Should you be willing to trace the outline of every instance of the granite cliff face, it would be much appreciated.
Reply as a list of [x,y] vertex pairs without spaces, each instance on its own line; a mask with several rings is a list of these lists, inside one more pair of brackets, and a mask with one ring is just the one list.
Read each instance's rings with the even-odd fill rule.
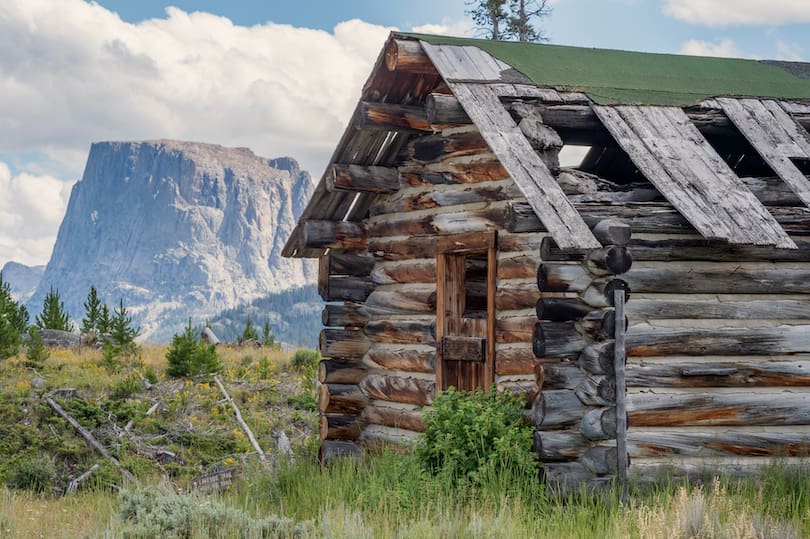
[[12,261],[8,261],[0,271],[5,282],[9,283],[12,296],[15,300],[25,302],[33,295],[39,283],[46,266],[29,266]]
[[95,285],[102,299],[112,306],[120,297],[137,318],[145,337],[165,341],[192,316],[197,324],[209,316],[264,295],[314,282],[316,269],[310,262],[281,258],[281,250],[314,187],[312,179],[292,158],[267,159],[256,156],[247,148],[228,148],[208,144],[160,140],[141,142],[101,142],[92,145],[83,178],[73,188],[53,252],[37,291],[28,303],[32,312],[38,312],[49,286],[57,287],[72,317],[79,319],[83,316],[82,304],[91,285]]

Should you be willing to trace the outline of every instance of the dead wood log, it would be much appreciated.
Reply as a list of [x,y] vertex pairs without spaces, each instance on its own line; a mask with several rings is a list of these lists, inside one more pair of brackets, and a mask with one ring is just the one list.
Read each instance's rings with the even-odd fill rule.
[[810,364],[805,357],[793,359],[789,356],[773,356],[766,361],[760,358],[752,359],[741,359],[718,362],[679,362],[630,364],[626,371],[626,382],[628,387],[680,387],[685,388],[708,387],[810,387]]
[[356,107],[353,119],[353,125],[359,129],[375,129],[389,131],[403,131],[407,132],[418,131],[429,131],[433,128],[428,124],[424,108],[416,106],[405,105],[396,103],[385,103],[362,101]]
[[367,166],[351,164],[333,164],[325,178],[327,191],[347,191],[381,193],[393,193],[400,189],[399,173],[396,168],[377,166]]
[[423,379],[379,374],[369,374],[360,384],[361,389],[368,398],[408,404],[428,405],[432,402],[435,391],[435,381]]
[[534,333],[532,340],[533,351],[536,357],[541,358],[545,357],[560,358],[576,358],[586,346],[588,342],[578,329],[574,322],[540,322],[535,324]]
[[53,410],[70,424],[81,436],[89,446],[95,450],[102,456],[108,460],[130,481],[137,483],[137,479],[127,470],[121,464],[116,458],[112,456],[96,438],[87,430],[81,426],[78,422],[50,397],[45,397],[45,401]]
[[360,446],[353,442],[339,441],[322,441],[318,453],[318,459],[321,465],[326,465],[336,460],[346,458],[358,459],[363,457],[365,452]]
[[435,321],[431,319],[395,320],[381,320],[375,319],[367,323],[363,330],[369,341],[391,344],[435,344]]
[[321,412],[328,413],[350,415],[358,415],[367,404],[369,400],[363,393],[358,385],[352,384],[330,384],[328,383],[319,385],[318,405]]
[[590,409],[583,417],[579,427],[579,432],[586,438],[590,440],[604,440],[616,438],[616,418],[615,407],[611,407]]
[[363,302],[371,293],[375,287],[369,276],[329,275],[319,283],[319,294],[325,302],[336,301],[344,301]]
[[352,416],[331,414],[322,414],[319,419],[319,432],[321,440],[353,440],[357,439],[365,426],[364,422],[356,416]]
[[434,373],[436,357],[435,347],[428,345],[397,345],[375,344],[367,353],[366,358],[383,369],[410,372]]
[[385,51],[385,62],[386,68],[390,71],[395,71],[412,74],[435,75],[439,74],[429,58],[425,53],[419,41],[415,40],[391,39],[388,44]]
[[577,362],[580,368],[592,374],[614,374],[615,341],[610,340],[591,344],[586,347],[579,356]]
[[591,407],[586,405],[570,390],[550,390],[539,393],[532,406],[532,420],[535,426],[544,430],[558,428],[579,422]]
[[810,294],[810,268],[784,267],[749,267],[716,265],[708,266],[692,264],[668,264],[664,267],[654,267],[634,268],[622,277],[636,293],[652,292],[706,294],[724,293],[751,294]]
[[584,404],[592,406],[602,406],[615,404],[616,400],[616,389],[615,382],[612,378],[605,376],[588,376],[580,383],[575,390],[576,395]]
[[332,304],[326,303],[322,312],[322,324],[327,327],[339,327],[361,328],[368,322],[369,318],[368,310],[364,305],[356,303]]
[[541,461],[546,462],[562,462],[575,460],[579,459],[582,455],[593,443],[576,431],[564,430],[566,431],[536,431],[534,434],[534,451],[538,454]]
[[76,478],[70,481],[66,490],[66,493],[70,493],[76,491],[81,483],[87,479],[99,468],[99,464],[95,463],[92,467],[80,475]]
[[629,301],[631,288],[625,280],[621,279],[609,279],[596,279],[591,284],[581,295],[584,302],[589,305],[596,308],[614,307],[615,291],[620,290],[624,291],[625,302]]
[[681,431],[666,431],[632,428],[627,433],[628,452],[632,458],[696,457],[704,458],[733,457],[806,457],[810,452],[810,435],[806,432],[792,432],[788,430],[780,432],[769,431],[765,432],[750,431],[743,429],[713,429]]
[[576,264],[544,263],[538,266],[537,273],[537,283],[538,289],[542,292],[581,292],[588,288],[592,282],[594,278],[582,265]]
[[380,400],[366,407],[363,412],[363,418],[367,423],[408,430],[418,432],[424,432],[424,427],[421,409],[407,409],[398,407],[384,406]]
[[625,309],[631,318],[635,320],[674,319],[726,319],[749,320],[798,320],[810,318],[810,297],[793,299],[783,299],[778,296],[769,299],[735,300],[724,300],[722,296],[709,299],[697,299],[687,295],[688,299],[639,299],[629,303]]
[[366,375],[368,371],[367,367],[361,363],[337,360],[322,360],[319,365],[318,379],[320,383],[355,384],[359,383]]
[[605,246],[613,245],[622,247],[627,246],[631,238],[631,228],[629,224],[615,219],[606,219],[598,223],[594,226],[592,231],[595,237]]
[[367,247],[367,233],[365,224],[345,221],[306,220],[299,224],[301,249],[331,249],[347,251],[365,251]]
[[630,253],[626,247],[611,246],[600,249],[597,249],[589,253],[587,260],[587,267],[594,275],[618,275],[626,273],[632,266],[633,259]]
[[323,357],[330,358],[335,358],[347,360],[358,360],[362,358],[368,350],[371,344],[361,329],[351,329],[325,329],[321,331],[319,341],[320,352]]
[[540,298],[536,304],[536,315],[539,320],[545,320],[554,322],[573,321],[581,319],[593,310],[592,306],[585,304],[580,298]]
[[719,426],[788,425],[810,425],[810,394],[776,390],[768,393],[759,392],[723,393],[640,393],[627,395],[627,405],[629,424],[632,428],[650,426],[661,427],[715,425]]
[[712,261],[716,262],[743,261],[806,262],[810,262],[810,240],[800,237],[791,237],[799,249],[781,249],[773,247],[733,245],[726,242],[708,240],[698,237],[663,236],[650,238],[633,238],[628,245],[635,261]]
[[260,459],[263,463],[267,464],[266,457],[264,452],[255,437],[252,431],[243,418],[239,408],[229,394],[217,375],[213,375],[213,379],[219,388],[225,399],[231,406],[235,413],[236,420],[242,428],[254,448]]

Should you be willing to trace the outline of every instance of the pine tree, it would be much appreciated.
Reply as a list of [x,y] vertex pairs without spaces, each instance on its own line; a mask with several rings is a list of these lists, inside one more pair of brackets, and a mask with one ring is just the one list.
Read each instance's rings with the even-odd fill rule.
[[26,331],[29,320],[29,315],[27,309],[21,304],[15,301],[12,296],[9,283],[3,280],[2,272],[0,272],[0,359],[16,355],[19,351],[21,343],[21,336]]
[[275,337],[272,331],[270,326],[269,321],[265,321],[263,328],[263,332],[262,337],[261,344],[266,347],[275,348],[276,344]]
[[174,335],[169,349],[166,356],[168,364],[166,372],[169,376],[178,377],[206,374],[216,372],[222,368],[214,345],[209,345],[201,341],[197,335],[198,333],[192,327],[190,318],[183,333]]
[[101,306],[99,317],[96,326],[98,333],[102,336],[111,332],[112,325],[112,321],[110,312],[108,306],[105,304]]
[[91,336],[94,340],[100,332],[99,327],[99,321],[101,314],[101,310],[102,306],[95,287],[91,285],[90,291],[88,295],[87,300],[83,305],[85,309],[85,316],[82,321],[81,333],[87,336]]
[[110,326],[110,333],[113,341],[118,345],[123,347],[134,343],[134,339],[140,334],[140,328],[137,328],[132,325],[132,318],[128,313],[123,304],[123,300],[119,299],[119,306],[114,308],[114,311]]
[[49,329],[72,332],[74,328],[69,316],[65,309],[64,302],[62,302],[58,291],[51,286],[49,291],[45,298],[41,314],[36,316],[35,322],[37,327],[41,329]]
[[248,316],[244,330],[239,342],[254,341],[259,342],[259,336],[254,326],[250,317]]
[[502,40],[507,38],[506,31],[508,23],[508,15],[506,11],[506,0],[467,0],[466,5],[470,7],[464,12],[468,15],[471,16],[478,29],[487,39],[494,40]]
[[548,39],[543,33],[542,29],[537,27],[531,22],[535,19],[543,18],[549,16],[552,10],[551,6],[548,5],[548,0],[510,0],[509,5],[511,15],[508,20],[506,34],[507,38],[516,39],[521,42],[532,42],[547,41]]

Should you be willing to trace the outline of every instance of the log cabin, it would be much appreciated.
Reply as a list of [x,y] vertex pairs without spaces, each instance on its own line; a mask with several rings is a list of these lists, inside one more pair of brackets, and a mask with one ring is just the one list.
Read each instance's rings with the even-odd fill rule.
[[409,444],[423,428],[422,415],[438,391],[448,388],[510,391],[525,397],[545,480],[559,483],[600,482],[616,477],[651,478],[662,472],[686,476],[713,471],[746,475],[777,457],[789,463],[802,461],[810,445],[810,64],[666,55],[394,33],[389,37],[365,86],[355,112],[285,249],[284,256],[319,258],[319,291],[324,300],[319,392],[321,459],[358,454],[377,443]]

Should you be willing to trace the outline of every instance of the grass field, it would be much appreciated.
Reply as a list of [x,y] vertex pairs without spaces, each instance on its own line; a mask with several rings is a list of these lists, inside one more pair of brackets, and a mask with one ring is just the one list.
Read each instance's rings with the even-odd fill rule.
[[[533,478],[494,474],[474,486],[427,474],[412,455],[383,450],[361,462],[339,462],[323,470],[315,461],[317,442],[313,371],[291,367],[285,354],[264,349],[221,349],[222,379],[273,464],[266,469],[250,456],[253,450],[214,383],[204,379],[176,380],[165,378],[165,348],[148,347],[138,357],[118,366],[105,365],[98,351],[54,351],[42,367],[33,370],[16,357],[0,363],[0,481],[6,486],[0,487],[0,537],[273,537],[402,538],[657,537],[789,538],[810,537],[810,472],[782,471],[777,463],[761,477],[733,484],[720,478],[701,484],[675,483],[634,491],[624,499],[616,493],[554,495]],[[42,395],[61,388],[75,388],[76,392],[56,399],[138,479],[131,483],[84,444],[71,427],[42,403]],[[190,491],[191,479],[214,470],[232,468],[242,472],[234,486],[210,495]],[[282,430],[291,441],[297,457],[294,464],[277,456],[276,439]],[[68,481],[101,461],[102,465],[76,492],[64,494]],[[169,461],[154,458],[158,450],[170,451],[176,457]],[[146,414],[156,401],[159,410],[146,418]],[[121,431],[132,420],[130,434]],[[147,390],[142,378],[152,379]]]

